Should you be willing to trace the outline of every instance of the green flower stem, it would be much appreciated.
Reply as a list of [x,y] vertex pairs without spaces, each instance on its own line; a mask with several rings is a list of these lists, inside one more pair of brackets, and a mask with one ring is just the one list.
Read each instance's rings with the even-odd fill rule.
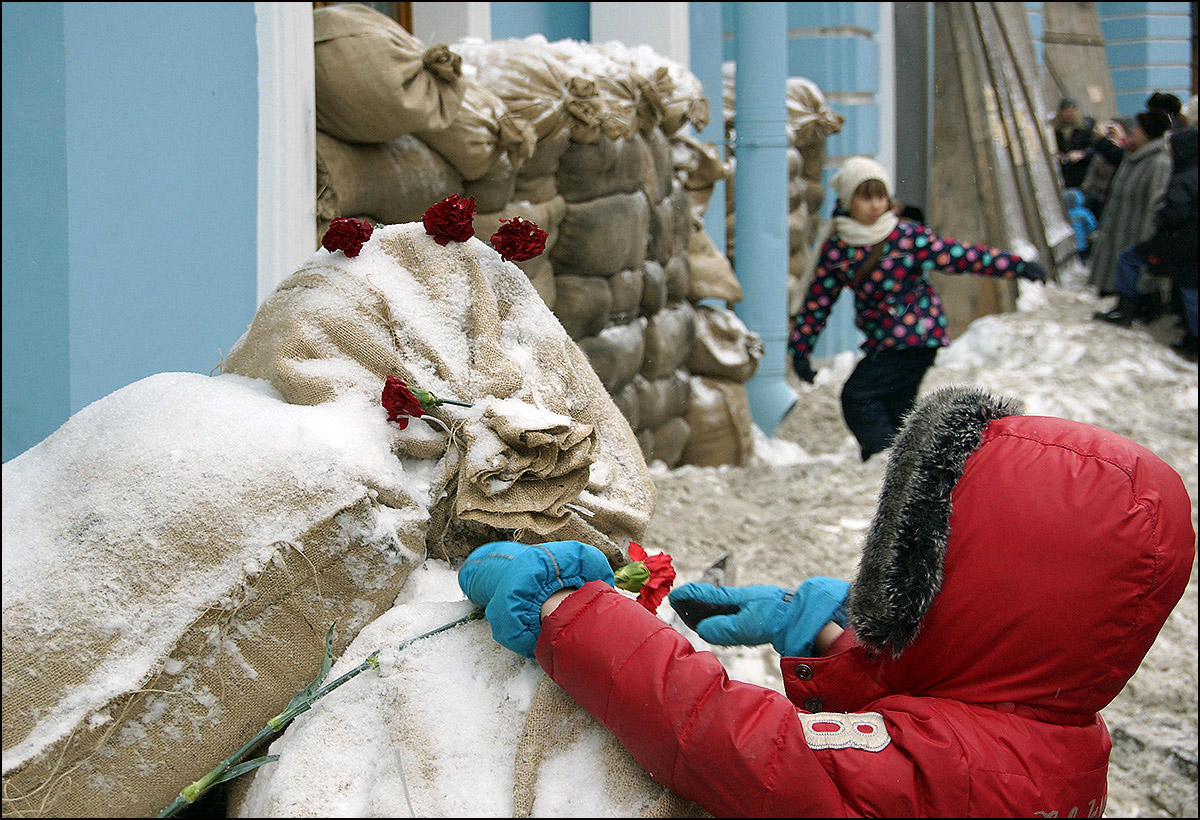
[[437,398],[434,403],[436,405],[452,405],[464,407],[472,407],[473,405],[469,403],[459,401]]
[[[332,691],[368,669],[377,668],[380,650],[376,650],[359,665],[332,682],[317,690],[307,698],[295,699],[283,712],[269,720],[251,739],[200,779],[186,786],[176,798],[156,816],[161,818],[174,816],[179,810],[193,803],[210,788],[223,780],[223,776],[240,761],[242,757],[269,737],[282,731],[298,716],[308,711],[319,700]],[[398,652],[411,644],[467,622],[483,618],[484,612],[483,608],[475,608],[466,615],[402,642],[397,647]]]

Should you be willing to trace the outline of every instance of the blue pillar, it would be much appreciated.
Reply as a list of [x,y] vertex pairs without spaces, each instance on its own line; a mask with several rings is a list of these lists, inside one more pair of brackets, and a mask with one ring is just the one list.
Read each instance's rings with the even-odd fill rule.
[[733,4],[736,60],[736,272],[746,298],[734,308],[741,321],[762,337],[766,351],[754,377],[746,384],[752,416],[756,424],[769,436],[797,398],[786,381],[788,322],[787,310],[788,234],[786,95],[787,59],[787,4],[772,2],[738,2]]
[[[701,141],[715,144],[721,157],[725,155],[725,126],[724,122],[722,58],[723,32],[720,2],[694,2],[689,4],[689,38],[690,70],[700,81],[709,104],[711,115],[710,123],[696,135]],[[727,249],[726,233],[725,180],[720,180],[715,183],[705,218],[705,228],[717,249],[724,254]]]

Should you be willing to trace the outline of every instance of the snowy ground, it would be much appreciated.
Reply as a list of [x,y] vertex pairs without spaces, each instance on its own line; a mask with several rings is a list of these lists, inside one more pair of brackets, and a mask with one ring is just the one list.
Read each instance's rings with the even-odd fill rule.
[[[736,583],[793,586],[813,573],[853,579],[864,534],[874,513],[886,462],[881,456],[861,464],[856,444],[840,417],[839,390],[858,358],[847,352],[823,363],[814,386],[792,381],[800,399],[769,440],[763,435],[751,467],[655,469],[658,505],[642,546],[671,553],[685,582],[726,551],[732,552]],[[1197,496],[1197,365],[1183,360],[1168,348],[1180,333],[1174,317],[1163,318],[1150,327],[1119,328],[1091,320],[1092,312],[1110,304],[1068,284],[1024,287],[1018,312],[979,319],[940,356],[923,383],[922,393],[950,384],[972,384],[1023,400],[1028,413],[1070,418],[1104,427],[1145,445],[1179,471],[1194,503]],[[1114,740],[1110,772],[1109,817],[1197,816],[1197,591],[1195,567],[1189,587],[1136,676],[1104,713]],[[734,677],[781,689],[776,654],[767,650],[717,649]]]

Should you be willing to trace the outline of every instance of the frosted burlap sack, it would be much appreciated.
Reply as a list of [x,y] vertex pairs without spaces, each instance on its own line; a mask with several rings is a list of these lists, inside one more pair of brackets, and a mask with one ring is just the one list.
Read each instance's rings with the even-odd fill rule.
[[382,143],[419,130],[445,128],[453,122],[459,112],[465,91],[460,56],[441,44],[429,48],[393,20],[372,8],[358,4],[341,4],[313,9],[315,95],[317,128],[347,143]]
[[[840,132],[845,122],[844,116],[830,109],[824,95],[816,83],[804,77],[788,77],[787,82],[786,110],[789,142],[800,149],[818,142],[823,143],[827,137]],[[812,179],[820,179],[821,167],[804,168],[804,175]]]
[[671,136],[689,123],[698,131],[703,130],[711,120],[710,106],[699,79],[684,66],[654,51],[650,46],[643,44],[632,48],[618,41],[610,41],[600,46],[601,50],[615,61],[629,66],[634,72],[647,80],[655,95],[662,112],[659,126],[666,135]]
[[441,439],[422,424],[399,432],[376,401],[354,396],[317,407],[287,404],[268,383],[239,376],[166,373],[142,379],[86,406],[43,442],[3,465],[3,771],[5,816],[152,816],[279,713],[320,667],[326,630],[336,622],[334,649],[339,653],[362,627],[390,606],[408,573],[423,559],[435,464],[392,454]]
[[335,676],[378,648],[380,666],[326,697],[316,709],[296,721],[268,750],[280,760],[248,775],[230,803],[230,817],[354,816],[359,817],[681,817],[710,815],[654,782],[608,731],[575,704],[537,665],[496,644],[485,621],[470,622],[395,651],[402,641],[454,619],[470,609],[457,587],[455,572],[442,562],[432,558],[413,573],[393,608],[363,630],[329,675]]
[[695,306],[695,342],[687,362],[687,369],[694,375],[709,376],[744,383],[753,377],[765,352],[765,348],[760,335],[750,330],[732,310],[700,304]]
[[427,540],[430,553],[449,559],[461,558],[477,545],[498,538],[554,540],[575,538],[601,547],[615,564],[623,563],[623,545],[643,532],[653,506],[653,485],[631,431],[578,346],[567,335],[523,272],[476,238],[439,246],[418,223],[380,227],[355,258],[322,250],[277,288],[224,362],[224,371],[266,379],[290,402],[312,406],[351,394],[377,399],[389,373],[442,397],[475,404],[470,408],[440,406],[429,413],[451,431],[434,448],[404,454],[438,459],[440,470]]
[[693,375],[691,379],[690,405],[685,418],[690,428],[691,436],[680,463],[700,466],[745,465],[753,450],[753,423],[747,392],[744,384],[729,380]]

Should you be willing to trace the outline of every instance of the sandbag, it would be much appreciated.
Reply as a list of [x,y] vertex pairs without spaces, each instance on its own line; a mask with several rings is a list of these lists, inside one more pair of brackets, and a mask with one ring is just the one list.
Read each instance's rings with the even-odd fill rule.
[[501,156],[491,170],[481,177],[475,180],[463,182],[461,193],[463,197],[470,197],[474,199],[478,213],[483,214],[504,210],[509,203],[517,200],[516,194],[517,174],[506,154]]
[[786,84],[787,88],[786,105],[789,142],[801,150],[804,161],[801,173],[811,179],[819,179],[822,165],[811,166],[809,156],[804,154],[804,148],[810,148],[818,143],[823,145],[827,137],[841,131],[846,119],[830,109],[824,96],[817,84],[805,77],[789,77]]
[[577,340],[599,334],[609,323],[609,318],[612,308],[612,293],[608,282],[604,277],[561,275],[555,275],[556,300],[555,314],[570,337]]
[[653,435],[653,446],[650,461],[662,461],[669,469],[677,466],[690,439],[690,429],[686,421],[681,417],[674,417],[651,431]]
[[661,265],[650,259],[646,259],[641,268],[643,280],[642,294],[640,306],[640,316],[647,317],[654,315],[667,303],[667,287],[665,273]]
[[559,40],[548,44],[548,48],[562,58],[573,75],[587,78],[595,83],[600,110],[600,130],[607,139],[622,139],[638,133],[640,127],[647,125],[639,120],[639,114],[654,110],[641,108],[642,87],[646,85],[645,80],[635,75],[632,68],[611,58],[602,47],[586,42],[571,40]]
[[[502,220],[518,217],[532,221],[547,233],[546,248],[552,247],[557,240],[559,227],[566,212],[566,204],[559,196],[543,202],[512,201],[495,213],[477,213],[474,219],[475,236],[485,243],[501,226]],[[556,300],[556,287],[553,267],[547,254],[543,253],[533,259],[513,263],[525,273],[548,307],[554,308]]]
[[441,44],[428,48],[388,16],[361,4],[340,4],[313,9],[316,128],[347,143],[383,143],[423,129],[439,129],[449,127],[459,113],[466,90],[463,80],[460,56]]
[[659,126],[666,135],[671,136],[689,123],[697,131],[702,131],[712,119],[708,101],[705,97],[702,85],[696,76],[684,66],[654,51],[650,46],[642,44],[632,48],[618,41],[609,41],[599,47],[616,61],[630,66],[634,72],[645,78],[658,97],[662,110]]
[[531,260],[517,264],[526,274],[545,304],[553,311],[557,300],[557,284],[552,265],[547,257],[543,255]]
[[709,376],[741,383],[749,381],[754,375],[766,349],[759,334],[750,330],[732,310],[702,304],[695,306],[695,341],[687,362],[687,369],[694,375]]
[[663,267],[668,302],[686,300],[691,288],[691,275],[689,257],[685,254],[680,254],[670,258]]
[[[454,619],[470,609],[458,589],[453,568],[431,559],[415,574],[390,611],[366,627],[329,674],[336,676],[379,649],[379,668],[354,679],[289,727],[267,750],[280,760],[252,772],[253,782],[229,807],[231,817],[337,817],[345,815],[381,817],[560,817],[689,817],[710,815],[655,783],[611,734],[584,711],[534,664],[497,644],[484,621],[469,622],[397,650],[399,643]],[[370,766],[349,750],[372,750]]]
[[607,391],[615,392],[630,382],[640,369],[644,355],[645,343],[644,336],[647,319],[640,317],[634,321],[623,325],[610,325],[594,336],[580,339],[579,345]]
[[744,294],[729,259],[717,249],[707,231],[699,229],[691,232],[688,241],[687,255],[689,272],[687,299],[693,302],[698,302],[703,299],[718,299],[734,305],[743,300]]
[[691,386],[688,372],[681,370],[677,370],[665,377],[654,379],[647,379],[639,374],[634,382],[638,390],[639,418],[641,429],[658,428],[672,418],[684,415],[688,412],[691,400]]
[[643,137],[649,157],[649,164],[646,170],[647,176],[645,191],[650,201],[658,202],[670,195],[672,183],[675,177],[675,158],[673,150],[673,138],[668,138],[660,129],[656,128],[644,133]]
[[[477,239],[438,245],[419,223],[379,227],[356,258],[321,250],[277,288],[225,360],[224,371],[269,380],[288,402],[313,406],[346,395],[363,395],[377,401],[386,375],[394,374],[437,395],[475,404],[470,408],[441,406],[428,414],[453,430],[439,456],[445,465],[426,538],[432,552],[446,559],[462,557],[480,543],[523,533],[548,540],[577,538],[595,544],[617,561],[625,538],[645,527],[652,502],[645,467],[629,429],[582,353],[540,298],[524,273]],[[522,430],[522,411],[531,425]]]
[[685,418],[691,430],[691,436],[680,463],[700,466],[745,465],[753,450],[753,422],[745,385],[736,382],[705,376],[692,375],[691,380],[690,403]]
[[686,252],[692,221],[688,198],[679,181],[673,181],[670,194],[650,209],[650,236],[646,255],[664,265],[672,257]]
[[612,297],[611,311],[609,321],[615,324],[627,323],[640,315],[643,294],[644,278],[641,270],[625,270],[617,273],[607,279]]
[[504,102],[494,93],[476,82],[464,79],[465,92],[460,110],[452,122],[442,128],[420,128],[414,134],[435,150],[454,167],[464,180],[471,181],[482,178],[492,170],[502,157],[507,157],[513,168],[518,168],[532,155],[538,139],[532,128],[518,116],[509,112]]
[[696,312],[694,307],[686,301],[680,301],[666,307],[648,318],[645,333],[644,357],[640,371],[645,378],[652,380],[665,377],[684,365],[691,354],[696,334]]
[[561,224],[559,238],[550,253],[557,274],[609,276],[621,270],[640,268],[646,257],[646,247],[650,219],[649,206],[644,195],[640,192],[633,194],[615,194],[586,202],[568,203],[566,216]]
[[646,164],[649,159],[642,136],[635,131],[627,136],[616,138],[604,137],[591,144],[571,142],[561,158],[555,174],[556,189],[569,202],[586,201],[617,193],[631,194],[641,190],[647,173]]
[[638,392],[636,386],[636,380],[641,377],[636,377],[627,384],[612,394],[614,402],[634,431],[641,429],[638,403]]
[[377,397],[350,396],[319,406],[288,405],[269,383],[241,376],[164,373],[142,379],[86,406],[40,444],[3,465],[3,723],[5,816],[152,817],[286,706],[321,666],[326,629],[336,622],[334,649],[340,653],[362,626],[389,608],[405,577],[425,556],[425,528],[430,518],[432,462],[392,453],[432,446],[442,438],[421,423],[403,431],[388,423]]
[[712,143],[702,142],[688,132],[681,132],[671,137],[671,144],[674,150],[675,162],[683,177],[683,185],[686,190],[710,189],[716,182],[725,178],[726,170],[718,147]]
[[460,41],[453,47],[475,70],[474,79],[502,99],[510,112],[530,125],[540,143],[565,129],[574,140],[591,141],[600,135],[601,108],[595,83],[571,73],[563,59],[550,48],[544,37],[538,35],[521,40],[511,39],[487,42]]
[[393,224],[420,220],[426,209],[453,193],[462,193],[463,179],[444,159],[415,136],[404,136],[386,143],[353,146],[319,130],[316,136],[317,189],[317,217],[328,221],[336,217],[371,214],[384,223]]

